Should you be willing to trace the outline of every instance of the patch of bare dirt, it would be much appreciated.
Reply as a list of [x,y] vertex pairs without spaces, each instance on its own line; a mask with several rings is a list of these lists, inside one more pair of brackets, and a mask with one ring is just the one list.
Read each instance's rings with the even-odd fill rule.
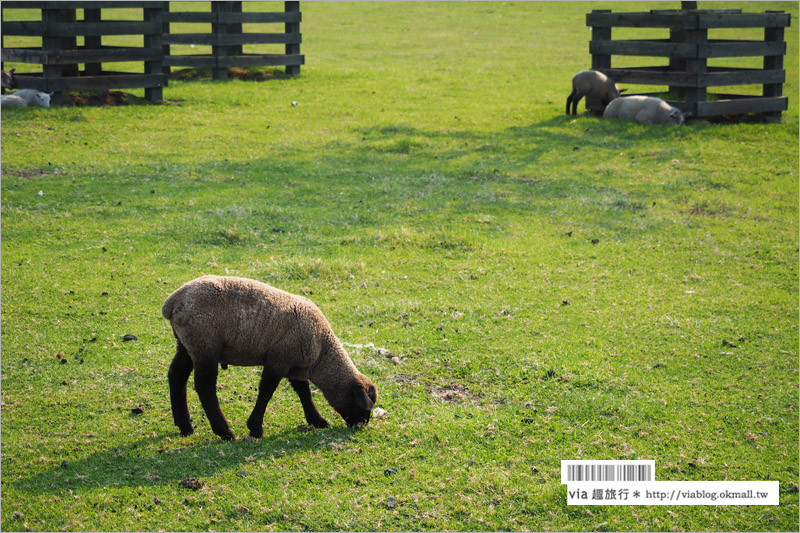
[[780,121],[780,115],[772,116],[760,113],[749,113],[745,114],[726,114],[724,115],[704,118],[709,122],[715,124],[766,124]]
[[416,385],[420,384],[420,380],[413,376],[406,374],[401,373],[397,373],[390,377],[395,384],[402,385]]
[[[283,70],[275,69],[255,68],[249,69],[231,68],[227,70],[229,79],[249,81],[264,81],[272,79],[284,79],[289,78]],[[196,80],[203,81],[213,80],[212,68],[186,68],[171,72],[168,78],[183,81],[192,81]]]
[[477,403],[479,399],[479,396],[469,391],[467,387],[458,383],[451,383],[451,384],[441,387],[432,384],[427,386],[430,394],[436,399],[448,403]]
[[203,482],[197,479],[193,478],[183,478],[179,483],[179,487],[188,489],[193,490],[198,490],[203,487]]
[[417,377],[402,373],[398,373],[390,377],[395,384],[402,385],[420,385],[425,388],[432,397],[439,401],[452,404],[463,403],[470,403],[474,404],[480,401],[481,396],[470,391],[468,387],[457,382],[453,382],[444,386],[440,386],[432,383],[423,381]]
[[49,176],[56,175],[61,175],[61,171],[57,170],[50,172],[46,172],[36,171],[36,172],[20,170],[4,170],[3,173],[7,175],[12,176],[20,177],[27,180]]
[[150,105],[150,102],[144,98],[120,91],[109,90],[102,92],[82,92],[70,93],[65,95],[63,105],[69,106],[84,107],[88,106],[93,107],[103,107],[133,105]]

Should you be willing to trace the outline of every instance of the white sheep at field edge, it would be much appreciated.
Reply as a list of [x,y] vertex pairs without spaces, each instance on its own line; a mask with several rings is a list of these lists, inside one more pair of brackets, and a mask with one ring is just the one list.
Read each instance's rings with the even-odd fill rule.
[[8,108],[15,107],[26,107],[27,105],[26,101],[22,98],[14,95],[3,94],[5,95],[0,95],[0,107]]
[[50,107],[51,93],[47,93],[33,89],[21,89],[14,92],[13,95],[21,98],[25,100],[28,106]]
[[606,108],[603,114],[604,118],[614,118],[630,120],[640,123],[651,124],[665,124],[682,125],[686,118],[681,111],[658,98],[637,95],[615,99]]

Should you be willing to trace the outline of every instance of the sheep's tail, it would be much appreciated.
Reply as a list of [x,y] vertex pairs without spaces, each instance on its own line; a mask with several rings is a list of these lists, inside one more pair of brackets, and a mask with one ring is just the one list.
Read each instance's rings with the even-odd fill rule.
[[179,289],[171,294],[166,300],[162,306],[161,310],[162,314],[167,320],[171,320],[172,316],[173,310],[181,295],[181,290]]
[[213,278],[213,276],[203,276],[205,277],[193,280],[184,284],[172,293],[166,300],[162,306],[161,312],[164,318],[171,321],[175,308],[179,303],[187,298],[191,298],[191,294],[197,290],[198,281],[200,281],[203,286],[207,283],[201,282],[206,278]]

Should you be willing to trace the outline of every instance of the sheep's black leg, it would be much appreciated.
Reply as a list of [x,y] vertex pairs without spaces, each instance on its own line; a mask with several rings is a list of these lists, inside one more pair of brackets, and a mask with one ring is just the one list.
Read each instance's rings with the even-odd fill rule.
[[234,436],[221,410],[217,396],[216,390],[216,386],[218,371],[216,360],[212,358],[212,362],[195,362],[195,387],[207,417],[214,433],[219,436],[224,440],[232,440]]
[[576,115],[577,113],[577,109],[579,101],[583,98],[583,96],[576,93],[573,97],[572,102],[572,115]]
[[263,435],[263,418],[267,405],[278,385],[281,379],[280,377],[274,377],[268,374],[266,368],[262,374],[257,398],[255,406],[247,422],[247,426],[252,437],[259,438]]
[[187,396],[187,383],[193,368],[192,361],[186,349],[178,339],[176,353],[168,372],[168,377],[170,392],[170,398],[174,423],[179,429],[182,436],[186,436],[192,434],[193,430],[188,409]]
[[309,425],[318,428],[324,428],[329,427],[329,423],[320,415],[312,399],[308,381],[289,379],[291,385],[300,398],[306,419]]

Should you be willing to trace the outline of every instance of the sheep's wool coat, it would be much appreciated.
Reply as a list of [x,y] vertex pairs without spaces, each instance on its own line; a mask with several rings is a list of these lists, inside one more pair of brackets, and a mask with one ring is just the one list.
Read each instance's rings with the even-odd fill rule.
[[600,72],[592,70],[585,70],[577,73],[572,80],[573,89],[581,98],[585,95],[597,98],[604,98],[610,101],[620,96],[619,89],[613,81],[604,74]]
[[5,107],[26,107],[26,103],[25,100],[17,96],[11,95],[2,95],[0,98],[0,106]]
[[51,98],[50,94],[40,91],[32,89],[20,89],[12,94],[24,100],[28,106],[32,106],[49,107]]
[[625,119],[647,124],[682,124],[684,120],[683,116],[678,109],[658,98],[641,96],[630,96],[614,99],[606,108],[603,114],[604,118],[614,118]]
[[357,374],[357,370],[333,333],[330,324],[316,305],[306,298],[283,291],[258,281],[233,277],[204,276],[186,283],[167,298],[162,308],[162,314],[170,321],[176,336],[184,344],[193,360],[206,357],[233,366],[262,366],[273,375],[304,380],[316,378],[341,379]]

